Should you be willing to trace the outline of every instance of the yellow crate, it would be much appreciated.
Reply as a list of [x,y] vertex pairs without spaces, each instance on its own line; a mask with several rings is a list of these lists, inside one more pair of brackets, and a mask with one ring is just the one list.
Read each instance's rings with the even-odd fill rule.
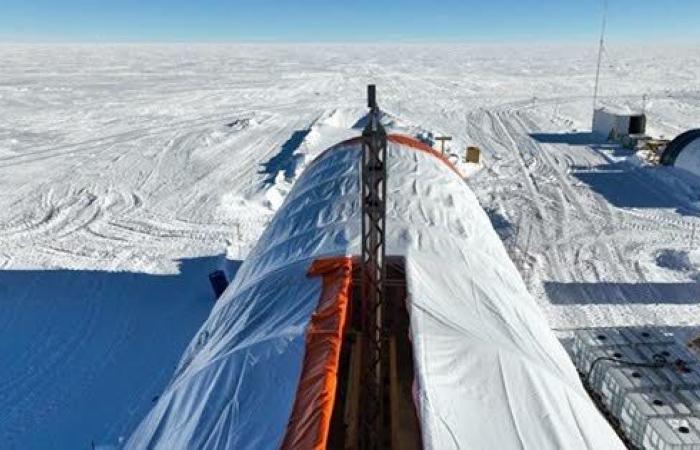
[[467,149],[465,157],[465,162],[478,164],[480,159],[480,150],[478,147],[472,146],[468,146]]

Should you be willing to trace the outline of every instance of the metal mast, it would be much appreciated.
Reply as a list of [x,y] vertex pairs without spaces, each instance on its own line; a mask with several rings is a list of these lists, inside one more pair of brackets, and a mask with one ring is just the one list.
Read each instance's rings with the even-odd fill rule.
[[604,9],[602,25],[599,46],[597,65],[595,81],[594,93],[593,102],[593,111],[595,112],[597,106],[597,102],[599,85],[600,72],[602,60],[602,56],[604,48],[604,39],[606,28],[607,22],[608,0],[604,0]]
[[384,403],[385,356],[384,305],[386,298],[385,232],[386,226],[387,134],[380,122],[381,114],[376,101],[376,90],[374,85],[368,85],[368,121],[362,133],[362,164],[361,171],[362,193],[362,252],[361,256],[362,284],[362,332],[363,338],[362,391],[360,399],[360,449],[365,450],[373,450],[384,448]]

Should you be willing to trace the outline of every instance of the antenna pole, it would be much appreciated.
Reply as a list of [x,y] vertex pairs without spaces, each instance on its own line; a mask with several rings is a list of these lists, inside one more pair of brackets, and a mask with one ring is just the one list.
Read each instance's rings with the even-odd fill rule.
[[604,40],[607,23],[608,0],[604,0],[604,8],[602,24],[601,32],[600,36],[599,47],[595,80],[594,94],[593,99],[593,110],[595,111],[597,107],[597,103],[599,86],[600,72],[602,60],[602,56],[604,47]]

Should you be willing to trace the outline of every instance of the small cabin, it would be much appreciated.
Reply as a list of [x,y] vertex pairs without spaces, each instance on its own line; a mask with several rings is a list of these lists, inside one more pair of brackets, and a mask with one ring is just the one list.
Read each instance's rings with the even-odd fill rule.
[[603,139],[626,142],[632,137],[645,135],[646,127],[646,116],[642,113],[634,113],[613,111],[605,108],[601,108],[594,111],[592,130],[594,134]]

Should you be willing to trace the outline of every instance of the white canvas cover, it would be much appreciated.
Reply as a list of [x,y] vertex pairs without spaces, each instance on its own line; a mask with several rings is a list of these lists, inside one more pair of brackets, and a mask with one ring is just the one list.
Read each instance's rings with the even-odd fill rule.
[[685,145],[676,158],[674,166],[700,177],[700,138],[697,138]]
[[[472,191],[452,169],[435,155],[393,142],[389,144],[388,187],[388,255],[405,255],[411,334],[416,366],[416,400],[425,449],[620,449],[625,448],[585,393],[570,359],[551,332]],[[304,333],[321,291],[320,280],[304,277],[313,260],[326,256],[358,255],[360,246],[359,143],[343,143],[321,155],[307,168],[185,354],[170,385],[129,440],[126,448],[279,449],[296,393],[304,351]]]

